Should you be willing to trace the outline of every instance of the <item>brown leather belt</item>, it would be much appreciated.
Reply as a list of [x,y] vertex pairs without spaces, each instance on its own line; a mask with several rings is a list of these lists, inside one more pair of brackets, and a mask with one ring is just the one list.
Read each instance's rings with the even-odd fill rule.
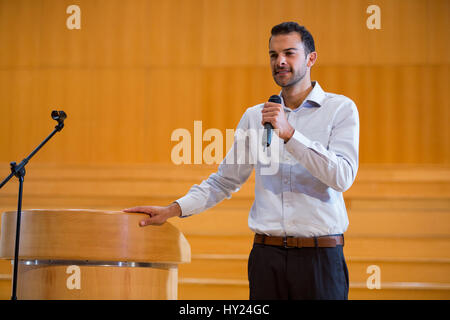
[[317,247],[335,247],[338,245],[344,245],[344,239],[343,235],[329,236],[324,236],[309,238],[283,237],[271,236],[255,234],[254,243],[261,244],[276,246],[279,246],[287,248]]

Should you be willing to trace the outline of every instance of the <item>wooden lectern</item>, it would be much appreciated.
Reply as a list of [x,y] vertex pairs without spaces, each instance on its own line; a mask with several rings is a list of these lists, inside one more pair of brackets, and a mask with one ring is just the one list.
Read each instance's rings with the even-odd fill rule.
[[[139,227],[139,221],[145,217],[141,214],[88,210],[23,210],[20,242],[17,293],[18,299],[177,299],[178,273],[178,264],[190,262],[190,246],[182,233],[169,223],[158,226]],[[16,212],[6,212],[2,214],[0,249],[0,259],[14,260],[14,247],[16,223]]]

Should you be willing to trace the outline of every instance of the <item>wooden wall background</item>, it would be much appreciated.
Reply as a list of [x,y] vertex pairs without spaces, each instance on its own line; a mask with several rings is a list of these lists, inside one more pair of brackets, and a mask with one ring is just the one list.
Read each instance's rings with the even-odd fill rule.
[[[193,165],[176,166],[171,163],[172,131],[184,127],[193,133],[194,120],[203,121],[203,131],[209,128],[234,129],[246,108],[266,100],[280,89],[273,83],[268,64],[268,42],[271,26],[283,21],[294,20],[306,25],[314,35],[319,58],[311,74],[326,91],[340,93],[352,98],[358,106],[361,124],[359,172],[354,186],[344,194],[350,221],[345,250],[350,272],[350,299],[450,299],[450,227],[449,30],[450,1],[444,0],[42,0],[0,0],[0,180],[9,174],[9,161],[21,161],[56,125],[49,115],[52,109],[63,109],[69,114],[64,130],[39,152],[28,167],[24,192],[24,208],[82,208],[116,210],[137,205],[164,205],[183,195],[191,185],[207,177],[217,166]],[[180,267],[180,299],[247,299],[246,263],[253,236],[247,226],[247,214],[252,202],[254,180],[252,176],[241,191],[208,212],[188,219],[171,219],[173,223],[185,234],[192,247],[192,263]],[[16,210],[17,180],[0,190],[0,211]],[[0,299],[10,298],[11,267],[8,261],[0,261]],[[367,266],[376,264],[382,269],[382,290],[367,290]],[[68,30],[66,8],[73,3],[81,7],[81,30]],[[381,8],[381,30],[368,30],[366,8],[373,3]]]
[[[268,64],[268,39],[271,27],[281,21],[294,20],[306,25],[315,37],[319,59],[312,71],[312,78],[318,80],[325,90],[348,95],[358,104],[361,122],[360,163],[450,163],[449,100],[449,22],[450,2],[446,0],[380,0],[375,2],[381,9],[381,30],[369,30],[366,26],[366,9],[373,1],[355,0],[189,0],[0,0],[0,162],[21,158],[42,139],[53,125],[49,112],[57,108],[65,110],[68,115],[65,131],[33,160],[37,162],[74,163],[171,163],[170,150],[177,143],[170,141],[171,133],[177,128],[193,129],[194,120],[203,120],[203,128],[234,129],[245,108],[261,102],[279,90],[273,82]],[[81,7],[81,30],[68,30],[66,26],[66,7],[75,3]]]

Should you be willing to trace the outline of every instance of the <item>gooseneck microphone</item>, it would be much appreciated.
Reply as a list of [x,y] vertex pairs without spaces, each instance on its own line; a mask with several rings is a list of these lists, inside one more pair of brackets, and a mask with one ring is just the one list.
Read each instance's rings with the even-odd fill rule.
[[67,116],[65,112],[64,111],[60,111],[54,110],[51,114],[52,119],[58,122],[58,124],[55,128],[58,130],[56,131],[61,131],[64,126],[64,120],[65,120]]
[[19,187],[18,200],[16,224],[15,235],[14,257],[12,285],[12,293],[11,300],[17,300],[18,267],[19,263],[20,234],[21,223],[22,203],[24,179],[26,172],[26,166],[32,157],[52,138],[55,134],[63,129],[64,125],[64,120],[68,117],[64,111],[58,111],[54,110],[51,114],[52,119],[57,121],[58,123],[53,131],[19,164],[15,162],[10,162],[11,174],[0,183],[0,189],[15,175],[19,180]]
[[[273,129],[274,129],[272,124],[270,122],[266,122],[264,125],[264,129],[263,142],[263,147],[265,148],[270,146],[271,142]],[[272,95],[269,99],[268,101],[271,102],[281,104],[281,97],[277,95]]]

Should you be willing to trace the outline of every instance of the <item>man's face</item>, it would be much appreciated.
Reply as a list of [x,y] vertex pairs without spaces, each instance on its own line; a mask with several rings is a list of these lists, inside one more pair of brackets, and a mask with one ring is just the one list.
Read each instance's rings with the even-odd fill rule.
[[291,33],[272,36],[272,37],[269,43],[269,49],[270,63],[274,80],[281,87],[290,87],[300,82],[305,76],[308,69],[307,64],[307,58],[305,55],[304,46],[301,40],[301,36],[296,32],[291,32]]

